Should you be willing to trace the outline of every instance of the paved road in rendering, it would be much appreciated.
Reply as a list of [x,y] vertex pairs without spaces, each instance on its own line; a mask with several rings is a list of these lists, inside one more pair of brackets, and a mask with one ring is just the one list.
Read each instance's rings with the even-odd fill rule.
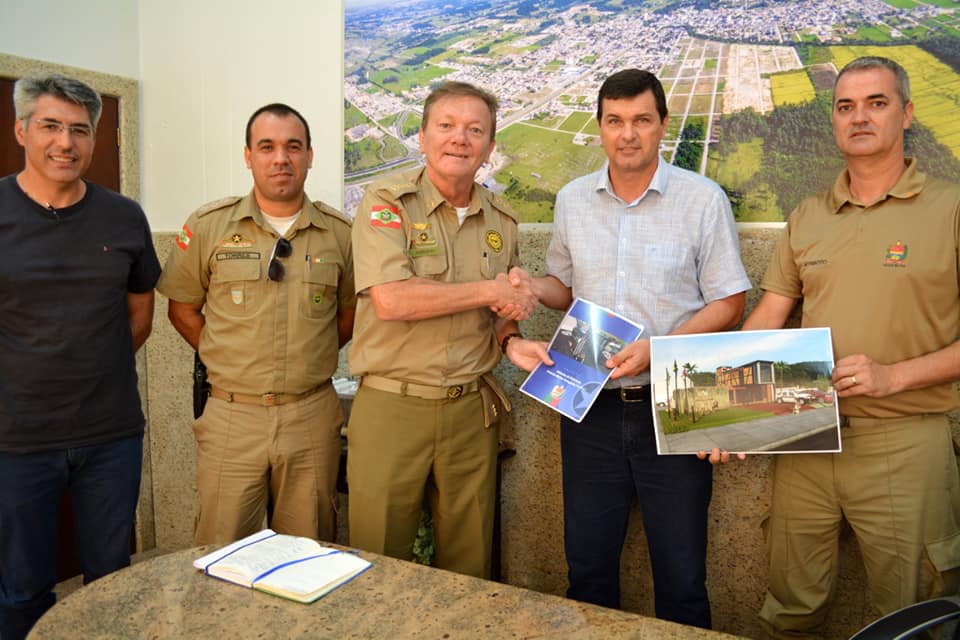
[[[802,411],[798,414],[791,413],[728,425],[665,436],[661,444],[663,453],[693,452],[717,447],[733,452],[760,452],[778,450],[794,450],[788,445],[828,431],[837,432],[836,409],[832,406]],[[822,448],[824,439],[828,444],[837,440],[828,436],[810,442],[812,447]]]

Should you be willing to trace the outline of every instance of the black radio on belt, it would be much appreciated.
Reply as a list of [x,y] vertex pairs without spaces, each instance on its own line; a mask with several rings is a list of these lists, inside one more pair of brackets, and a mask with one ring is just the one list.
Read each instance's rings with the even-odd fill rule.
[[195,351],[193,377],[193,411],[195,419],[199,418],[203,413],[205,405],[210,394],[211,387],[207,379],[207,370],[198,353]]

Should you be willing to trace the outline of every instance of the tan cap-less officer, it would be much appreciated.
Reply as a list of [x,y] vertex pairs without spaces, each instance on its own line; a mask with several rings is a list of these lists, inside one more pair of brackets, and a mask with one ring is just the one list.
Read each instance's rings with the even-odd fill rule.
[[342,415],[330,378],[336,368],[338,348],[351,338],[355,303],[349,222],[328,206],[308,201],[302,189],[312,158],[308,125],[299,113],[286,105],[274,104],[259,109],[248,121],[245,159],[255,181],[249,196],[222,200],[203,207],[188,219],[168,260],[159,288],[170,299],[169,318],[182,336],[199,351],[207,367],[213,392],[203,414],[195,423],[199,504],[195,535],[196,544],[222,543],[248,535],[261,527],[269,497],[273,508],[269,525],[279,532],[331,540],[334,535],[335,481],[339,462]]
[[[435,526],[436,566],[483,577],[489,576],[497,445],[496,421],[508,405],[490,371],[499,359],[499,345],[518,333],[515,320],[525,318],[537,303],[526,281],[512,287],[506,273],[518,264],[516,221],[503,201],[473,182],[477,171],[493,152],[497,101],[492,95],[466,83],[446,83],[427,98],[419,140],[427,167],[387,178],[370,186],[358,210],[353,235],[358,290],[357,331],[350,353],[351,371],[364,377],[352,407],[349,431],[350,534],[352,546],[409,559],[425,494],[431,502]],[[513,319],[498,319],[491,309],[516,308]]]

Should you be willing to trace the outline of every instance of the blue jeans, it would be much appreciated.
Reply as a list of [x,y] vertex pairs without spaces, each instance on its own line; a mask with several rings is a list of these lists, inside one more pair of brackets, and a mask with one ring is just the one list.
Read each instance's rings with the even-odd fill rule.
[[709,463],[692,456],[657,456],[649,395],[642,402],[624,403],[617,391],[603,391],[581,424],[562,418],[561,435],[566,554],[569,572],[568,597],[612,608],[620,607],[619,565],[632,499],[635,494],[641,510],[654,581],[655,612],[658,618],[705,628],[712,626],[706,583],[707,512],[712,490],[712,470]]
[[142,434],[98,445],[26,454],[0,452],[0,639],[20,640],[55,601],[57,520],[58,506],[65,491],[69,489],[75,518],[76,544],[85,584],[130,564],[131,536],[141,476]]

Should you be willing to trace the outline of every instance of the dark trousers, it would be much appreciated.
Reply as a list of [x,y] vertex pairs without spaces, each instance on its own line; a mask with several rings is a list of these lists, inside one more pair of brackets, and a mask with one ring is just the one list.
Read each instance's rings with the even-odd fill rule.
[[562,418],[561,436],[566,554],[569,572],[569,598],[613,608],[620,607],[619,565],[632,499],[635,494],[641,510],[654,581],[656,617],[707,629],[712,625],[706,583],[707,512],[712,490],[712,467],[692,455],[657,456],[649,394],[643,402],[623,403],[618,391],[603,391],[581,424]]
[[85,584],[130,564],[131,536],[140,483],[142,456],[142,434],[98,445],[27,454],[0,453],[0,640],[18,640],[24,637],[33,625],[55,602],[57,519],[58,506],[65,491],[69,488],[75,518],[76,544]]

